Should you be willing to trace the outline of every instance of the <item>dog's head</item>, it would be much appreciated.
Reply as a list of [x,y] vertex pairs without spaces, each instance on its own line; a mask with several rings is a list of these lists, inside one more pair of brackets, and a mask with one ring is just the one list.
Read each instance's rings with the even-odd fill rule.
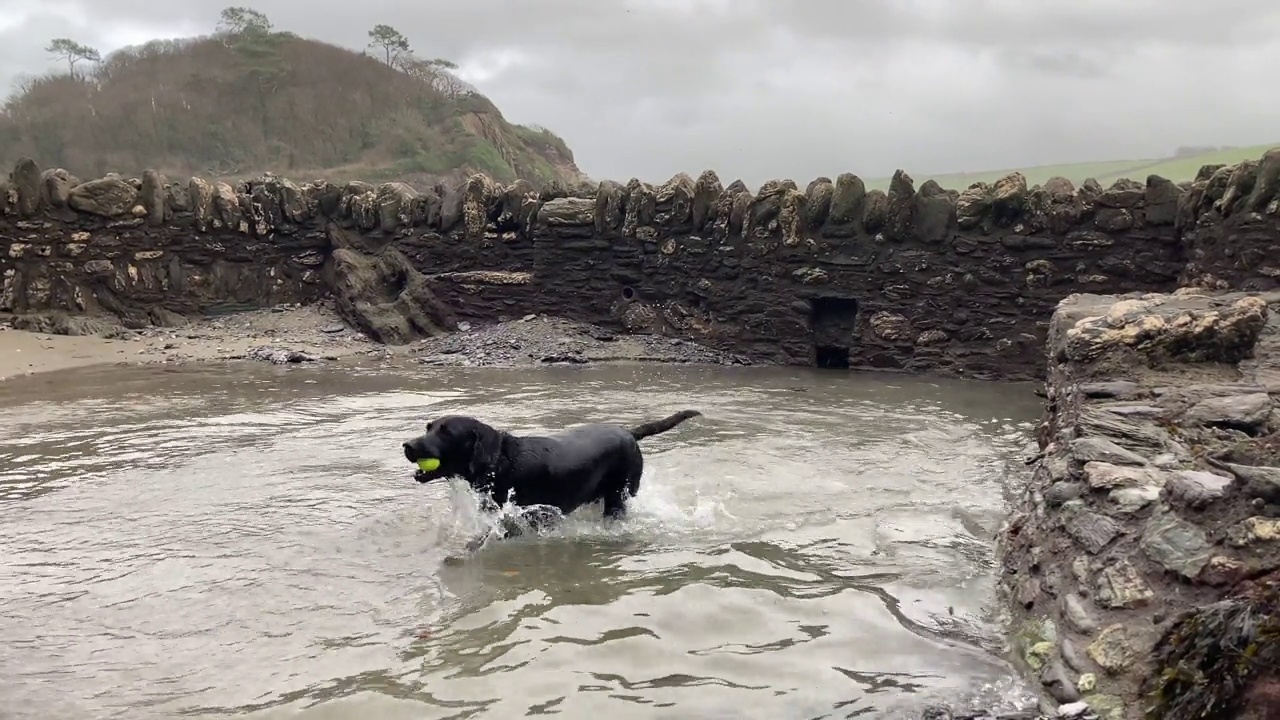
[[419,468],[415,473],[415,479],[421,483],[452,476],[462,477],[474,486],[482,487],[490,483],[498,471],[501,460],[503,433],[474,418],[454,415],[438,418],[426,424],[426,433],[403,443],[404,456],[412,463],[434,459],[439,461],[438,467],[430,471]]

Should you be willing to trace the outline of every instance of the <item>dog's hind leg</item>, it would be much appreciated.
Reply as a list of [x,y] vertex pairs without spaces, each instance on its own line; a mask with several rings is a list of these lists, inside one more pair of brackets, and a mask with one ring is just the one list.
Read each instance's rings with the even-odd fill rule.
[[618,520],[625,517],[627,509],[626,485],[620,482],[615,488],[611,488],[604,496],[604,515],[607,519],[614,520]]
[[620,519],[626,515],[628,500],[638,494],[643,470],[643,456],[638,444],[629,449],[625,460],[624,467],[620,470],[617,481],[604,494],[604,516],[611,519]]

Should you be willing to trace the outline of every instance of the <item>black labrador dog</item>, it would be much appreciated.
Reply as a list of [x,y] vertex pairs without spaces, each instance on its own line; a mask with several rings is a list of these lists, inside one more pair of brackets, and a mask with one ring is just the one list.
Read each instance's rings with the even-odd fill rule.
[[[644,461],[638,440],[668,431],[686,420],[702,414],[697,410],[685,410],[669,417],[630,428],[612,424],[587,424],[547,436],[516,436],[466,416],[452,415],[435,419],[426,425],[426,433],[403,444],[404,456],[413,463],[426,459],[439,460],[439,466],[431,471],[417,470],[414,479],[423,483],[447,477],[462,477],[483,497],[500,506],[511,500],[520,508],[556,508],[562,517],[582,506],[603,500],[604,517],[616,519],[625,515],[627,499],[638,493]],[[535,525],[546,525],[551,519],[546,512],[530,512],[526,520]],[[483,536],[469,543],[469,550],[478,547],[487,538]],[[519,530],[508,525],[507,534],[519,534]]]

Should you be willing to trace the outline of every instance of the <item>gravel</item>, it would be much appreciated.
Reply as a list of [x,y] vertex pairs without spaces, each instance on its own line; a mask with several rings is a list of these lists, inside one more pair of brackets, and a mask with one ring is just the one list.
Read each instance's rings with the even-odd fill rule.
[[513,367],[555,364],[584,364],[602,362],[652,362],[721,365],[749,365],[752,361],[742,356],[717,350],[682,339],[650,335],[620,335],[599,326],[546,316],[530,315],[521,319],[477,327],[461,322],[459,331],[448,335],[420,340],[410,353],[419,363],[436,366],[489,367]]

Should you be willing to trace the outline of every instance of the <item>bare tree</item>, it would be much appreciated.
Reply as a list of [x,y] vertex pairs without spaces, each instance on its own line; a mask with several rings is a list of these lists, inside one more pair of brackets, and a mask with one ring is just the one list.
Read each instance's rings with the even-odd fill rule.
[[97,63],[101,61],[101,56],[98,50],[92,47],[79,43],[67,38],[54,38],[45,50],[68,63],[69,74],[74,78],[76,77],[76,63],[83,61]]
[[475,92],[475,88],[447,69],[440,68],[436,74],[432,85],[447,97],[456,99]]
[[426,83],[447,97],[455,99],[476,91],[475,88],[451,72],[457,69],[457,65],[451,61],[440,58],[425,60],[415,58],[410,55],[400,57],[397,65],[403,72]]
[[410,55],[403,55],[397,61],[396,68],[410,76],[426,83],[430,83],[435,71],[423,61],[417,59]]
[[384,56],[384,62],[390,67],[394,67],[401,57],[411,52],[409,43],[406,37],[393,27],[385,24],[377,24],[368,34],[371,39],[369,47],[378,47],[382,49]]

